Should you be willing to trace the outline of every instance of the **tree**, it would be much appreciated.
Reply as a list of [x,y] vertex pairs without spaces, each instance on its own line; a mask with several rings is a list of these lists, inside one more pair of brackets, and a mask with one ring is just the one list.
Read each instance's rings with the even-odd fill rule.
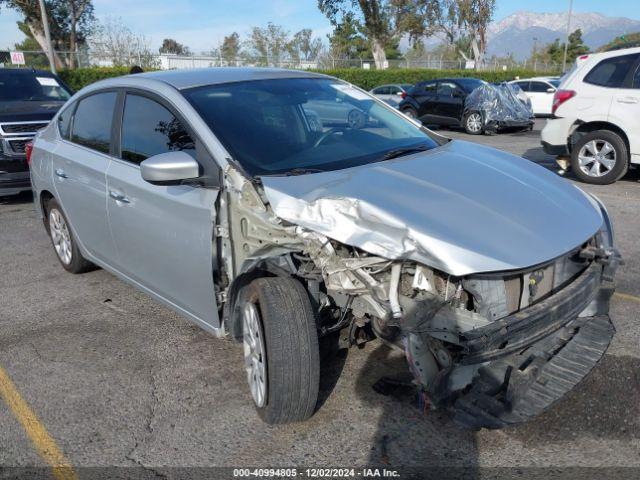
[[157,60],[150,48],[148,40],[143,36],[135,34],[119,19],[108,18],[105,22],[97,27],[95,33],[90,40],[93,55],[99,59],[110,63],[115,66],[127,66],[138,65],[143,68],[157,68]]
[[[534,52],[531,57],[531,61],[558,64],[563,63],[564,49],[565,42],[560,43],[560,39],[556,39],[552,42],[543,47],[540,52]],[[577,29],[569,35],[569,41],[567,49],[567,61],[570,63],[574,62],[576,58],[589,52],[589,48],[583,43],[581,30]]]
[[354,19],[352,14],[348,14],[343,17],[341,22],[335,25],[332,34],[328,35],[330,50],[330,56],[336,59],[363,58],[370,49],[367,40],[360,32],[358,22]]
[[387,58],[384,49],[400,39],[403,34],[408,34],[411,41],[414,41],[430,31],[431,23],[433,17],[432,10],[439,0],[318,0],[318,6],[321,12],[325,14],[335,29],[347,21],[359,31],[366,39],[372,52],[375,63],[377,68],[384,68]]
[[316,59],[323,48],[322,41],[318,38],[313,38],[311,29],[303,29],[294,34],[294,35],[288,46],[289,53],[294,61],[299,62],[302,60],[307,61]]
[[171,38],[165,38],[162,43],[162,45],[159,50],[159,53],[164,53],[180,55],[191,55],[190,49],[186,46],[182,44]]
[[[92,0],[45,0],[45,7],[49,20],[51,36],[54,52],[49,52],[44,33],[38,0],[0,0],[0,5],[17,11],[23,15],[23,21],[18,23],[19,27],[27,37],[35,40],[41,49],[49,55],[57,67],[61,68],[65,65],[55,50],[63,50],[71,52],[66,61],[66,66],[71,68],[75,67],[74,57],[78,50],[78,46],[86,43],[86,39],[94,29],[95,21]],[[25,28],[20,28],[21,23]]]
[[239,34],[236,32],[234,32],[229,35],[225,36],[219,53],[226,62],[229,63],[235,62],[240,55],[241,51],[241,44]]
[[463,27],[472,38],[472,46],[477,67],[483,65],[487,44],[487,28],[492,19],[495,8],[495,0],[457,0],[457,4],[459,20],[458,20]]
[[618,37],[609,42],[598,49],[598,51],[602,52],[616,50],[626,48],[640,47],[640,32],[634,32],[636,33],[625,34]]
[[278,65],[283,59],[287,53],[287,49],[289,42],[288,32],[278,25],[269,22],[266,28],[257,27],[253,27],[249,39],[245,42],[251,59],[259,65]]

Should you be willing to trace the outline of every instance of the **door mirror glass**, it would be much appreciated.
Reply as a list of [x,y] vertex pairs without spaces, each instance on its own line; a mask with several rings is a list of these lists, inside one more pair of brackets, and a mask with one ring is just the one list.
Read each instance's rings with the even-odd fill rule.
[[140,163],[141,175],[144,180],[150,183],[157,184],[173,184],[178,183],[183,180],[196,179],[200,174],[199,164],[188,153],[181,151],[172,151],[153,156],[145,160]]

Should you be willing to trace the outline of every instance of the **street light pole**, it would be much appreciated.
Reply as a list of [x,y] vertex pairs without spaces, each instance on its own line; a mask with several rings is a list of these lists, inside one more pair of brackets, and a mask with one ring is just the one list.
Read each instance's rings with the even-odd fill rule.
[[563,64],[563,69],[562,67],[563,74],[566,70],[567,52],[568,48],[571,20],[572,10],[572,6],[573,0],[569,0],[569,7],[567,27],[566,39],[564,47]]
[[54,53],[50,33],[48,19],[44,2],[44,0],[39,0],[41,15],[42,24],[45,35],[47,45],[48,53],[49,60],[52,73],[56,74],[56,68],[55,64]]

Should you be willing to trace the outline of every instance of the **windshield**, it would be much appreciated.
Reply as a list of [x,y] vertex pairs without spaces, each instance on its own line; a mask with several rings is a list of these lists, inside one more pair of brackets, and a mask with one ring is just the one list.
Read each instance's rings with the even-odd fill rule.
[[231,83],[194,88],[183,92],[234,158],[252,175],[300,174],[341,169],[389,159],[439,146],[434,140],[418,127],[354,87],[334,79],[289,78]]
[[553,86],[553,87],[558,88],[560,85],[560,80],[550,80],[547,82]]
[[26,74],[21,72],[17,73],[6,71],[4,72],[0,71],[0,101],[65,101],[70,98],[71,94],[60,84],[56,78],[35,73]]

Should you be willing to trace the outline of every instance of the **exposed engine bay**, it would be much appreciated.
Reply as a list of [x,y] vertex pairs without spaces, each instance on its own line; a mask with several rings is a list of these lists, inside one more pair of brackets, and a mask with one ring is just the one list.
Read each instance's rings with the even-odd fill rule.
[[[224,269],[232,286],[226,296],[226,324],[232,335],[239,338],[232,301],[244,277],[249,280],[261,275],[282,275],[295,277],[305,285],[317,315],[317,328],[320,336],[346,329],[350,345],[360,345],[376,338],[403,352],[419,392],[433,407],[455,406],[457,421],[469,427],[497,427],[528,419],[556,399],[539,400],[540,406],[529,411],[516,405],[523,399],[528,406],[536,402],[526,398],[545,365],[582,334],[586,322],[603,330],[594,340],[604,353],[614,330],[608,319],[608,301],[613,292],[613,277],[619,258],[606,231],[601,231],[582,245],[553,260],[531,268],[506,272],[455,276],[412,260],[392,260],[334,240],[322,234],[284,221],[274,214],[259,184],[253,183],[231,169],[227,174],[226,196],[221,199],[233,220],[222,242]],[[575,372],[574,379],[561,379],[569,389],[589,371],[591,366],[584,373]],[[595,345],[584,345],[591,354]]]

